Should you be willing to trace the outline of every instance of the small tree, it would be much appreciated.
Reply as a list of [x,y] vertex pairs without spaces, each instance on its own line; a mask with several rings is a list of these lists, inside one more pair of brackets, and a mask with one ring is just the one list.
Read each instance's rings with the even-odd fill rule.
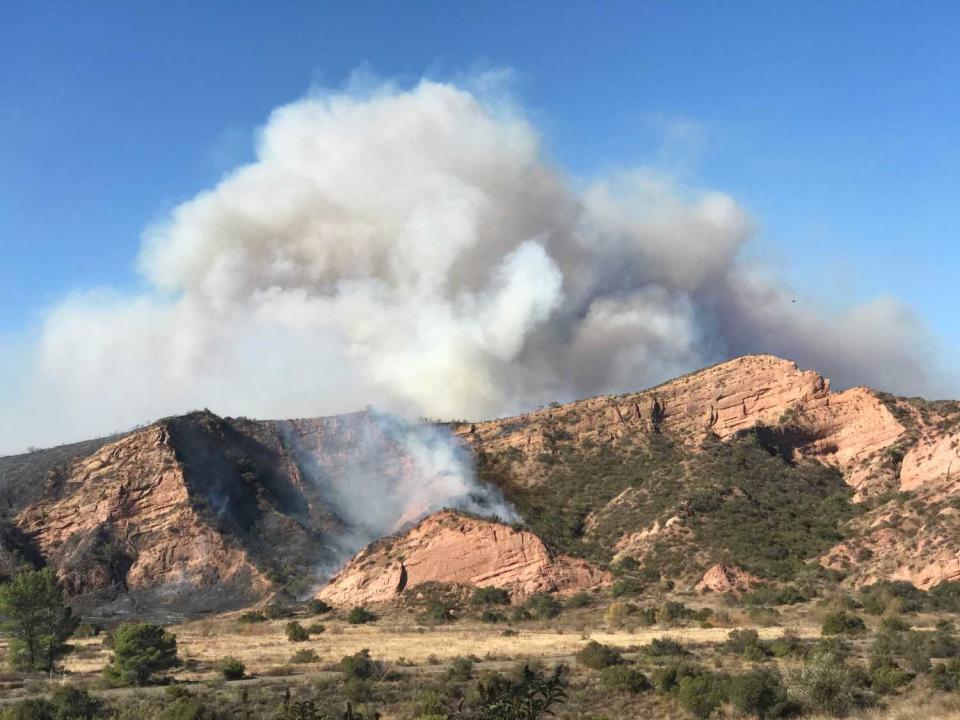
[[288,641],[293,642],[303,642],[309,640],[309,633],[298,621],[291,621],[286,624],[285,630]]
[[20,669],[49,671],[53,669],[55,662],[71,649],[66,643],[79,624],[79,620],[65,603],[62,589],[50,567],[38,571],[30,570],[22,571],[11,581],[0,586],[0,615],[3,619],[0,630],[8,639],[10,662],[13,667]]
[[103,673],[113,684],[142,686],[146,685],[155,673],[174,667],[178,664],[176,637],[158,625],[147,623],[125,623],[119,627],[114,636],[114,652]]
[[219,664],[220,671],[225,680],[237,680],[242,679],[245,675],[246,668],[243,662],[232,656],[222,658]]

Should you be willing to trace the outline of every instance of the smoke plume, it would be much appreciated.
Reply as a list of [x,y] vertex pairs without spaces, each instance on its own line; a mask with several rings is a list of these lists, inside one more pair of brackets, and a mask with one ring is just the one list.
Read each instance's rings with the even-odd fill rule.
[[1,410],[7,449],[88,436],[203,405],[223,414],[284,417],[344,412],[371,404],[402,414],[465,419],[501,415],[557,400],[638,389],[722,358],[750,352],[774,352],[832,376],[836,384],[870,384],[894,391],[941,393],[928,357],[935,355],[935,341],[905,307],[887,297],[830,318],[800,307],[772,276],[740,259],[753,230],[750,217],[725,193],[679,186],[648,169],[624,170],[585,185],[566,176],[544,158],[536,130],[515,106],[478,97],[462,87],[424,80],[410,90],[315,93],[274,111],[259,135],[255,161],[228,174],[214,187],[181,204],[145,233],[139,264],[148,289],[131,295],[104,288],[69,297],[50,311],[39,333],[33,378],[24,384],[24,397]]

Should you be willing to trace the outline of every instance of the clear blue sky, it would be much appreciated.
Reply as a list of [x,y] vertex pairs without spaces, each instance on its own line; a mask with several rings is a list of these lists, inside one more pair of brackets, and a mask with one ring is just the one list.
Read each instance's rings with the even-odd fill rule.
[[549,155],[575,175],[586,176],[614,166],[662,161],[663,127],[689,123],[698,142],[679,145],[680,163],[698,184],[731,193],[760,223],[756,252],[779,263],[798,290],[840,304],[890,291],[911,304],[955,349],[960,343],[956,285],[960,262],[960,2],[938,2],[416,2],[218,2],[96,3],[8,1],[0,10],[0,338],[27,331],[46,308],[71,289],[95,285],[134,286],[139,282],[134,267],[141,229],[168,208],[213,183],[226,169],[250,156],[250,136],[273,107],[302,95],[311,84],[337,85],[363,63],[382,76],[412,82],[424,74],[442,78],[484,67],[513,68],[519,95],[546,137]]

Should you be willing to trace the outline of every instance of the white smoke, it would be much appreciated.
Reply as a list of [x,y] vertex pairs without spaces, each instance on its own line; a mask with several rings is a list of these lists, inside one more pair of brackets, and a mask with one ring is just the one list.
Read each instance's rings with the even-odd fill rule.
[[[325,577],[367,543],[405,529],[427,515],[445,508],[454,509],[506,522],[515,522],[521,519],[496,487],[476,482],[473,453],[465,443],[452,436],[448,427],[415,421],[370,409],[365,413],[353,415],[338,424],[337,431],[314,436],[299,434],[290,426],[284,434],[286,443],[294,449],[299,467],[319,498],[322,506],[344,523],[345,532],[330,535],[330,561],[318,570],[318,576]],[[328,445],[331,435],[335,442],[335,450]]]
[[739,258],[753,228],[749,217],[727,194],[679,187],[645,168],[625,171],[582,187],[545,160],[534,127],[509,103],[484,101],[462,87],[425,80],[406,92],[386,86],[370,92],[316,93],[274,111],[260,133],[255,160],[179,207],[145,232],[140,267],[150,289],[132,296],[107,289],[68,297],[50,312],[40,332],[33,377],[22,383],[23,395],[0,409],[5,449],[89,436],[204,405],[224,414],[289,417],[348,411],[371,403],[402,414],[478,418],[523,410],[548,401],[638,389],[725,357],[750,352],[775,352],[848,383],[872,384],[894,391],[938,393],[934,340],[900,303],[886,298],[831,319],[793,304],[789,294]]

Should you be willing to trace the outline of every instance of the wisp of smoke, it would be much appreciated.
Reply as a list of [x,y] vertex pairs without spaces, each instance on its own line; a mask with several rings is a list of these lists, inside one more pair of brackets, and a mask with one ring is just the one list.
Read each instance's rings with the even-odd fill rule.
[[894,391],[937,393],[945,389],[932,374],[935,341],[915,316],[887,297],[829,318],[792,301],[774,278],[741,260],[753,224],[734,199],[723,193],[679,186],[648,168],[624,170],[585,184],[570,179],[545,160],[536,131],[514,104],[484,98],[453,84],[424,80],[407,91],[385,86],[369,91],[315,93],[274,111],[259,135],[255,160],[175,209],[144,233],[140,267],[149,289],[132,295],[106,289],[69,297],[52,309],[39,332],[34,377],[23,384],[22,398],[2,405],[3,443],[12,448],[117,429],[154,417],[206,405],[223,414],[284,417],[343,412],[372,404],[406,416],[485,417],[523,410],[548,401],[638,389],[733,354],[775,352],[832,376],[837,386],[862,382]]
[[340,443],[334,452],[335,462],[331,467],[329,450],[319,438],[312,447],[309,441],[289,430],[285,434],[285,442],[295,450],[299,467],[322,501],[322,505],[344,523],[344,531],[330,537],[329,561],[317,571],[321,578],[327,577],[344,561],[369,542],[404,529],[430,514],[442,509],[455,509],[508,522],[521,520],[496,487],[479,483],[475,477],[472,452],[444,426],[407,420],[398,416],[372,410],[357,415],[339,435]]

